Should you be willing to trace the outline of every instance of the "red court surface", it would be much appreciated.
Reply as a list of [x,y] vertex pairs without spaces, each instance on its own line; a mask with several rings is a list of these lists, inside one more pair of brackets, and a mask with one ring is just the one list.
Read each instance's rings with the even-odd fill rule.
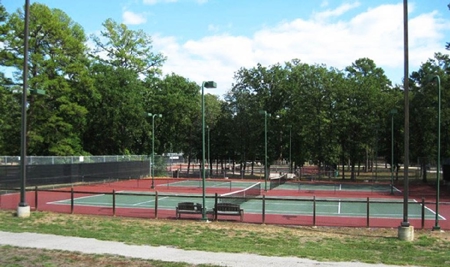
[[[174,183],[185,179],[154,179],[155,189],[150,189],[152,182],[149,178],[139,180],[129,180],[110,183],[74,186],[71,194],[72,188],[68,187],[49,189],[39,189],[36,196],[35,190],[26,191],[26,201],[30,206],[32,211],[46,211],[62,213],[89,214],[95,215],[133,217],[147,219],[175,219],[175,205],[172,209],[159,208],[155,205],[145,208],[98,206],[56,205],[52,202],[71,199],[71,195],[76,199],[99,194],[110,194],[121,191],[138,192],[154,196],[157,191],[159,197],[169,194],[202,196],[202,188],[197,186],[181,187],[163,185]],[[310,214],[266,214],[262,212],[245,212],[244,223],[310,226],[380,227],[391,228],[400,226],[404,214],[399,214],[394,218],[383,218],[372,216],[346,216],[333,216],[317,214],[314,216]],[[389,192],[363,191],[349,191],[303,190],[286,190],[275,188],[276,189],[260,192],[268,199],[283,197],[296,200],[305,199],[312,203],[312,199],[325,199],[330,198],[344,200],[367,200],[402,201],[404,197],[402,192],[396,191],[393,196]],[[429,212],[435,212],[436,194],[436,188],[432,186],[410,184],[408,201],[424,202]],[[441,185],[440,192],[439,219],[438,223],[442,230],[450,230],[450,187]],[[20,199],[19,191],[0,195],[0,209],[16,210]],[[419,218],[408,218],[408,222],[417,229],[432,229],[437,221],[428,217],[423,220]],[[237,189],[210,187],[205,187],[205,194],[211,198],[216,194],[227,193]],[[183,215],[182,219],[193,220],[201,220],[201,214]],[[219,220],[223,220],[239,222],[239,217],[233,216],[221,216]],[[255,180],[235,180],[237,181],[256,182]],[[396,185],[397,189],[401,191],[403,186]],[[320,184],[322,182],[303,182],[308,183]],[[201,197],[197,200],[201,203]]]

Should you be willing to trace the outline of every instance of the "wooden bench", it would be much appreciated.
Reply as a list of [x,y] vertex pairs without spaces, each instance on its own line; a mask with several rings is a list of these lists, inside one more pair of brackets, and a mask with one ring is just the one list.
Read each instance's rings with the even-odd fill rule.
[[177,219],[180,218],[182,213],[187,214],[202,214],[202,206],[200,203],[186,202],[181,202],[180,204],[179,202],[176,208],[176,217]]
[[244,211],[244,210],[240,208],[240,205],[231,203],[217,203],[214,209],[213,208],[214,215],[214,219],[217,220],[218,215],[235,216],[240,216],[240,221],[243,221]]

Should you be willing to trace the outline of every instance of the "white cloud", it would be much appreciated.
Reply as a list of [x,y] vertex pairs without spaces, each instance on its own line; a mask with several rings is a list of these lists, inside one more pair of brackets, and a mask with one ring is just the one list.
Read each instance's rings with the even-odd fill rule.
[[[325,20],[328,18],[333,17],[337,17],[347,12],[348,11],[357,7],[361,5],[360,4],[359,2],[356,2],[352,3],[348,3],[344,4],[333,10],[328,10],[321,12],[313,14],[313,18],[316,20],[321,21]],[[328,3],[325,4],[328,5]],[[322,5],[324,4],[323,2]]]
[[144,15],[131,12],[132,11],[124,11],[124,12],[122,15],[123,23],[127,25],[135,25],[142,24],[146,22],[146,19]]
[[322,2],[320,6],[323,8],[323,7],[327,7],[329,4],[330,3],[326,0],[322,1]]
[[208,26],[208,31],[214,32],[218,32],[220,29],[220,27],[216,25],[210,24]]
[[[403,73],[403,7],[401,3],[394,5],[382,5],[367,10],[345,21],[339,16],[349,9],[354,8],[357,4],[345,5],[333,10],[317,14],[308,20],[298,19],[280,24],[273,27],[260,29],[250,37],[221,34],[205,37],[201,39],[182,42],[172,37],[154,36],[154,48],[169,57],[162,70],[167,74],[174,72],[200,84],[203,80],[216,80],[219,89],[211,92],[220,95],[224,94],[232,87],[234,73],[242,67],[249,68],[255,67],[257,63],[267,66],[288,61],[297,58],[307,64],[325,64],[329,67],[343,68],[350,65],[356,60],[363,57],[367,57],[374,60],[377,66],[391,72],[386,74],[395,83],[401,83]],[[437,13],[428,13],[414,17],[410,16],[409,29],[410,71],[418,69],[421,63],[432,57],[434,53],[440,51],[445,53],[443,36],[440,31],[450,29],[450,25],[438,18]],[[339,21],[334,23],[323,21],[316,18],[326,18],[332,16],[339,17]]]
[[143,0],[143,4],[152,5],[154,5],[158,3],[171,3],[179,1],[177,0]]

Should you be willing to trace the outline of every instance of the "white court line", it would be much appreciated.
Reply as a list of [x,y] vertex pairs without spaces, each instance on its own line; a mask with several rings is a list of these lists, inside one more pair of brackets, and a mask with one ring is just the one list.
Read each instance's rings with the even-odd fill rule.
[[221,182],[223,183],[218,183],[218,184],[211,186],[213,187],[217,187],[223,185],[228,185],[231,183],[227,182]]
[[[436,212],[431,209],[425,205],[425,209],[429,210],[432,214],[436,215]],[[446,220],[446,218],[439,214],[438,217],[442,218],[440,219]],[[422,203],[417,201],[417,200],[414,199],[415,202],[420,203],[420,204],[422,207]]]
[[341,214],[341,201],[339,198],[338,207],[338,213],[336,214]]
[[155,185],[158,186],[168,186],[170,187],[172,185],[181,183],[185,183],[187,181],[179,181],[177,182],[172,182],[161,184]]
[[393,189],[396,191],[401,193],[401,190],[400,190],[394,186],[393,185]]
[[[154,200],[150,200],[146,201],[133,204],[131,205],[133,206],[137,206],[143,204],[154,202],[156,201]],[[163,198],[158,198],[158,202],[160,200],[170,198],[168,197],[161,197]]]
[[[106,194],[101,194],[97,195],[87,196],[74,198],[74,202],[76,200],[82,199],[95,197],[99,196],[103,196]],[[71,201],[70,197],[69,199],[65,199],[51,202],[47,202],[46,204],[60,204],[57,202],[62,202]]]

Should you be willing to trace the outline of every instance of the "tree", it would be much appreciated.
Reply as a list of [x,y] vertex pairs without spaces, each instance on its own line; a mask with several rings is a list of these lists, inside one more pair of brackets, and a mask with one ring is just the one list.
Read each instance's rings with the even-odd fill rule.
[[448,76],[450,72],[450,60],[449,56],[440,53],[436,53],[434,59],[430,59],[426,62],[422,64],[419,70],[412,73],[410,78],[412,86],[411,91],[413,95],[411,102],[411,132],[415,132],[411,137],[411,158],[416,159],[421,159],[422,177],[425,183],[427,179],[426,174],[426,165],[433,164],[437,161],[437,136],[438,122],[437,118],[438,110],[438,97],[437,84],[431,78],[437,75],[440,77],[441,87],[441,158],[450,158],[450,137],[449,133],[450,129],[450,121],[448,117],[450,113],[448,106],[450,99]]
[[158,113],[154,107],[149,107],[148,103],[153,102],[150,98],[154,97],[157,88],[153,88],[158,81],[159,68],[165,60],[161,54],[154,54],[151,50],[151,38],[142,31],[129,30],[124,24],[119,24],[108,18],[103,24],[104,29],[99,36],[91,35],[96,47],[90,53],[93,60],[91,68],[95,86],[100,95],[87,104],[91,115],[89,119],[89,127],[84,136],[84,142],[90,152],[96,154],[112,154],[149,153],[151,144],[149,136],[151,123],[148,119],[147,113]]
[[[170,144],[174,152],[183,152],[187,155],[193,155],[197,154],[198,146],[193,144],[198,140],[202,139],[199,134],[200,128],[200,90],[199,85],[181,76],[174,74],[165,76],[162,80],[146,80],[146,87],[152,88],[146,100],[145,111],[156,114],[160,113],[164,116],[158,123],[158,131],[155,133],[159,144]],[[169,149],[155,144],[157,152],[161,153]],[[197,144],[202,144],[198,141]]]
[[228,148],[222,150],[228,152],[223,154],[224,159],[229,159],[241,163],[244,171],[248,160],[253,161],[258,160],[264,163],[264,116],[258,112],[264,109],[261,105],[259,100],[256,96],[256,91],[261,82],[260,70],[261,66],[257,65],[259,67],[250,69],[241,68],[235,75],[236,82],[233,86],[230,92],[225,99],[226,103],[223,107],[224,117],[221,119],[223,131],[227,131],[228,134],[222,132],[222,139],[228,143]]
[[383,93],[387,90],[391,83],[385,75],[383,70],[376,67],[375,63],[371,60],[366,58],[356,60],[351,66],[346,68],[347,76],[347,87],[348,91],[338,103],[345,106],[341,109],[346,113],[342,113],[341,130],[341,144],[348,153],[351,166],[351,179],[356,179],[355,166],[359,160],[367,155],[367,149],[373,149],[374,139],[378,140],[379,133],[375,130],[382,124],[388,109],[383,106],[384,101],[386,98]]
[[94,79],[94,86],[98,90],[99,94],[98,98],[93,98],[87,106],[90,114],[88,121],[88,127],[85,132],[83,138],[85,149],[95,155],[104,155],[144,153],[144,148],[142,144],[142,139],[143,133],[148,132],[148,126],[146,112],[143,105],[143,98],[142,93],[145,87],[134,71],[122,68],[114,68],[111,66],[100,64],[93,64],[91,68],[91,74]]
[[[96,46],[93,52],[92,56],[100,62],[110,65],[116,68],[122,68],[131,70],[145,77],[152,77],[160,73],[160,67],[165,60],[165,57],[161,54],[152,52],[152,38],[142,31],[143,30],[135,31],[129,30],[125,24],[119,24],[111,19],[108,19],[103,23],[104,31],[101,31],[100,36],[93,35],[91,36]],[[102,53],[106,53],[105,57],[102,56]]]
[[[69,18],[64,12],[58,9],[51,9],[41,4],[35,3],[30,6],[29,61],[29,88],[46,90],[46,97],[30,95],[29,99],[27,136],[29,140],[28,155],[71,155],[84,153],[81,142],[81,134],[86,124],[85,117],[87,113],[87,109],[78,103],[88,97],[92,89],[89,85],[89,79],[85,76],[87,72],[87,60],[85,56],[86,48],[83,42],[86,40],[83,29]],[[24,15],[23,11],[19,10],[7,19],[7,31],[3,36],[3,44],[5,48],[3,52],[4,65],[16,69],[14,76],[15,80],[20,80],[23,61]],[[76,88],[73,83],[79,83]]]
[[[19,155],[20,134],[17,134],[17,129],[20,129],[20,97],[16,94],[13,93],[20,88],[16,87],[10,87],[13,83],[11,79],[5,77],[4,73],[0,72],[0,150],[0,154],[5,155]],[[7,34],[9,25],[5,23],[7,21],[8,15],[3,5],[0,4],[0,43],[3,43],[5,39],[5,35]],[[0,64],[3,66],[7,57],[6,50],[2,49],[0,52]]]

